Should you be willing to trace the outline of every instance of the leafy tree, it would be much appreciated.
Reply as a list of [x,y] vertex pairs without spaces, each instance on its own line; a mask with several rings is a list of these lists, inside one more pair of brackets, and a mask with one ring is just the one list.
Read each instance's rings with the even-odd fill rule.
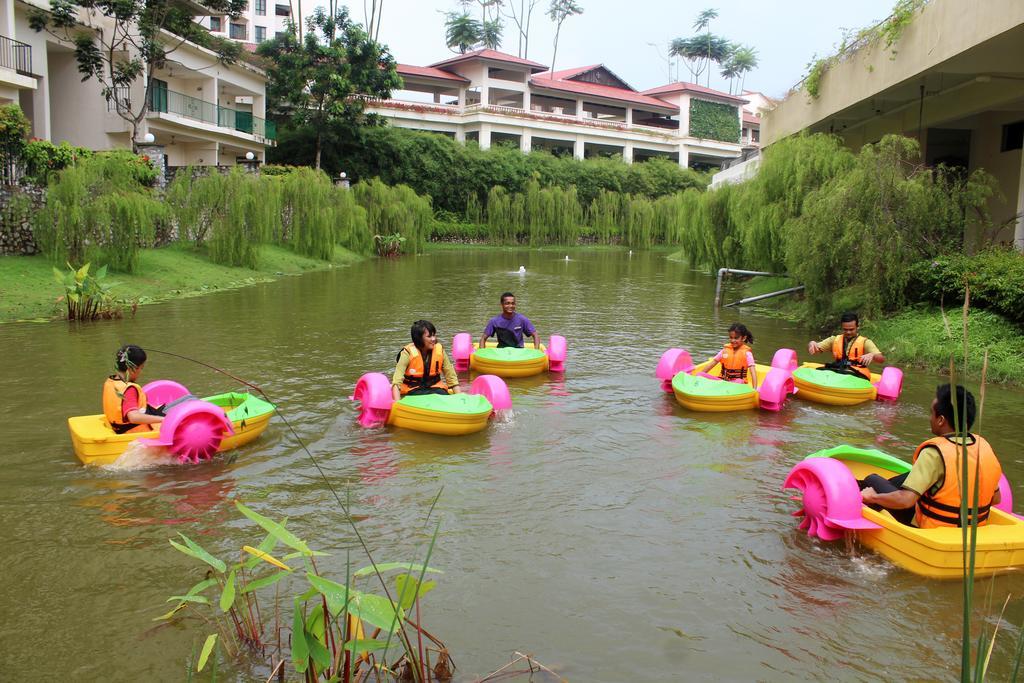
[[547,15],[556,24],[556,30],[554,40],[554,48],[551,67],[552,78],[555,71],[555,65],[561,26],[565,19],[571,16],[583,14],[583,9],[576,0],[551,0]]
[[[131,126],[134,147],[140,125],[150,110],[153,73],[166,65],[174,52],[187,40],[216,51],[218,62],[228,64],[238,60],[241,48],[237,42],[214,39],[203,26],[194,21],[194,8],[172,0],[51,0],[49,11],[33,8],[28,12],[29,26],[37,32],[46,31],[65,44],[73,45],[78,68],[84,80],[95,79],[100,84],[102,96],[116,113]],[[201,0],[210,10],[236,18],[245,10],[248,0]],[[130,96],[131,87],[140,82],[144,84],[144,96],[133,102]]]
[[481,40],[483,28],[480,21],[475,19],[465,12],[461,13],[449,12],[446,16],[445,26],[446,30],[446,45],[451,49],[460,53],[464,53],[468,51]]
[[499,17],[494,19],[485,21],[481,23],[480,41],[486,48],[493,49],[499,48],[501,43],[502,38],[503,26]]
[[307,20],[307,31],[301,44],[291,32],[259,45],[258,53],[269,59],[267,96],[269,107],[273,113],[298,126],[309,126],[315,131],[314,166],[320,168],[324,134],[326,130],[349,129],[372,120],[364,116],[364,97],[388,98],[393,89],[400,87],[401,82],[395,69],[395,61],[386,48],[370,38],[361,25],[350,20],[347,8],[341,6],[332,17],[320,7]]
[[696,82],[699,83],[700,76],[706,71],[707,75],[706,85],[710,86],[711,63],[723,65],[734,51],[734,47],[730,41],[710,32],[710,22],[718,16],[717,11],[713,9],[706,9],[699,14],[693,25],[694,31],[705,31],[704,34],[686,38],[678,38],[670,41],[669,54],[686,60],[688,69]]

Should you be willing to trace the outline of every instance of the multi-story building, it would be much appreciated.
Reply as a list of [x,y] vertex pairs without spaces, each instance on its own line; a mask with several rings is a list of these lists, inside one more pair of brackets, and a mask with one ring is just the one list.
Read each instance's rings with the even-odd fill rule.
[[999,229],[995,241],[1011,242],[1024,251],[1024,29],[1024,3],[1019,0],[989,0],[981,5],[953,0],[932,0],[904,27],[898,41],[885,48],[880,40],[843,55],[822,74],[814,97],[800,87],[764,116],[764,140],[767,145],[799,131],[826,132],[839,136],[853,150],[891,133],[914,137],[920,142],[925,163],[960,167],[968,171],[983,169],[995,177],[1000,189],[988,200],[988,210]]
[[[148,112],[139,128],[136,142],[162,146],[168,166],[203,165],[231,165],[252,155],[255,160],[264,160],[266,145],[273,145],[277,134],[272,123],[265,120],[265,73],[243,61],[229,66],[219,63],[214,52],[187,41],[172,52],[165,66],[154,73]],[[132,126],[117,114],[113,102],[106,101],[96,80],[81,81],[72,45],[46,32],[36,32],[28,26],[28,12],[31,8],[50,9],[47,0],[0,0],[0,104],[18,103],[31,123],[33,137],[101,150],[132,147]],[[136,109],[146,95],[143,79],[139,78],[135,86],[116,93],[116,98]]]
[[243,43],[250,50],[254,50],[255,46],[288,30],[288,24],[294,16],[290,0],[249,0],[246,9],[237,19],[226,16],[198,16],[197,21],[216,35]]
[[474,140],[484,149],[498,143],[516,144],[524,151],[544,149],[573,155],[577,158],[617,154],[629,163],[657,156],[669,158],[684,166],[715,167],[740,155],[744,99],[691,83],[674,83],[640,92],[600,64],[552,72],[544,65],[493,50],[485,49],[461,54],[426,67],[398,64],[405,86],[390,99],[369,101],[367,110],[387,118],[393,126],[448,134],[461,141]]

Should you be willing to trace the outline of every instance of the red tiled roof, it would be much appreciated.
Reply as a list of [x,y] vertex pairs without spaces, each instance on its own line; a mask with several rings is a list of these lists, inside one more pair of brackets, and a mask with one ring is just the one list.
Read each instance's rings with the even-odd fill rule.
[[549,68],[544,65],[505,53],[490,49],[480,49],[455,56],[430,65],[432,67],[439,67],[446,66],[473,59],[484,59],[531,67],[531,71],[541,71]]
[[747,103],[745,99],[706,87],[691,83],[683,82],[677,82],[642,91],[646,95],[656,96],[666,94],[680,92],[686,92],[710,95],[739,104]]
[[463,84],[471,82],[463,77],[441,69],[430,67],[423,67],[399,63],[395,66],[398,74],[404,76],[415,76],[431,78],[455,82]]
[[673,112],[678,112],[678,108],[670,103],[630,90],[566,79],[559,75],[569,72],[579,73],[587,69],[570,69],[570,70],[537,74],[531,77],[530,85],[535,88],[542,88],[621,101]]
[[743,112],[743,122],[746,123],[758,124],[759,125],[761,121],[760,117],[750,113],[745,110]]

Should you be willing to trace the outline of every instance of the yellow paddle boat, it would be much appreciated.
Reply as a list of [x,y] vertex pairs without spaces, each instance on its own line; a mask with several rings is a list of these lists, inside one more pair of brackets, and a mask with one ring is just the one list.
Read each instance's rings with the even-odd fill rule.
[[512,347],[499,347],[496,341],[488,341],[483,349],[479,349],[479,344],[472,342],[469,333],[458,333],[453,340],[452,355],[456,370],[461,372],[466,370],[508,378],[533,376],[547,371],[564,372],[567,344],[564,337],[557,335],[551,335],[548,345],[541,345],[539,349],[531,346],[522,348]]
[[872,373],[870,380],[854,370],[834,371],[819,363],[805,363],[793,371],[793,380],[799,397],[819,403],[844,406],[853,405],[872,400],[897,400],[901,392],[903,375],[901,370],[894,367],[885,367],[881,374]]
[[[262,399],[247,393],[228,392],[202,399],[187,400],[176,405],[168,411],[164,421],[148,430],[116,434],[103,414],[68,417],[68,425],[75,454],[85,465],[103,465],[112,463],[125,452],[130,444],[138,442],[148,446],[165,446],[183,462],[197,462],[210,459],[214,453],[229,450],[251,442],[265,430],[275,407]],[[143,386],[144,393],[154,405],[179,400],[188,395],[188,390],[175,382],[159,380]]]
[[[912,465],[880,451],[843,445],[811,454],[792,469],[782,487],[802,490],[803,508],[793,514],[804,518],[799,527],[812,535],[827,541],[840,539],[852,532],[861,543],[903,568],[920,575],[940,579],[961,579],[963,575],[962,529],[956,527],[923,529],[903,524],[895,519],[886,510],[877,511],[862,504],[858,481],[873,473],[889,478],[909,471]],[[986,576],[1024,567],[1024,520],[1012,513],[1012,491],[1004,476],[1000,484],[1001,502],[991,508],[987,523],[977,528],[975,576]]]
[[506,410],[512,407],[507,387],[500,378],[490,375],[480,375],[473,382],[468,393],[411,395],[405,396],[394,402],[390,382],[386,376],[380,373],[366,373],[360,379],[350,399],[360,402],[359,423],[366,427],[387,425],[447,436],[459,436],[481,431],[487,426],[490,417],[498,410]]
[[771,366],[756,364],[756,369],[760,384],[758,389],[754,390],[750,374],[744,381],[727,381],[706,372],[715,360],[710,359],[698,365],[693,365],[689,352],[684,349],[670,349],[662,355],[655,373],[660,380],[663,391],[674,393],[679,404],[690,410],[701,412],[722,412],[761,408],[773,411],[781,410],[788,395],[795,391],[790,372],[796,364],[796,353],[789,349],[779,349],[776,353]]

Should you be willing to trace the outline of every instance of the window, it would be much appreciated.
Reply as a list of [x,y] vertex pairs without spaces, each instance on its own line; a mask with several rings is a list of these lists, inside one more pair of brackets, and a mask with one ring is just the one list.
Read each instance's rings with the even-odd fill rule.
[[266,16],[266,0],[255,0],[254,3],[255,11],[256,15],[262,16]]
[[286,32],[281,31],[277,31],[276,33],[275,31],[275,38],[278,38],[286,35]]
[[255,29],[255,42],[260,43],[266,40],[266,27],[256,26]]
[[752,129],[752,141],[755,142],[759,142],[760,138],[760,133],[759,129]]
[[1014,122],[1003,126],[1001,152],[1005,152],[1024,148],[1024,121]]
[[291,14],[289,5],[275,4],[275,15],[287,17]]
[[219,17],[210,17],[210,32],[223,32],[222,23],[222,19]]
[[231,39],[238,40],[246,40],[247,36],[246,26],[242,24],[231,23],[229,34]]

